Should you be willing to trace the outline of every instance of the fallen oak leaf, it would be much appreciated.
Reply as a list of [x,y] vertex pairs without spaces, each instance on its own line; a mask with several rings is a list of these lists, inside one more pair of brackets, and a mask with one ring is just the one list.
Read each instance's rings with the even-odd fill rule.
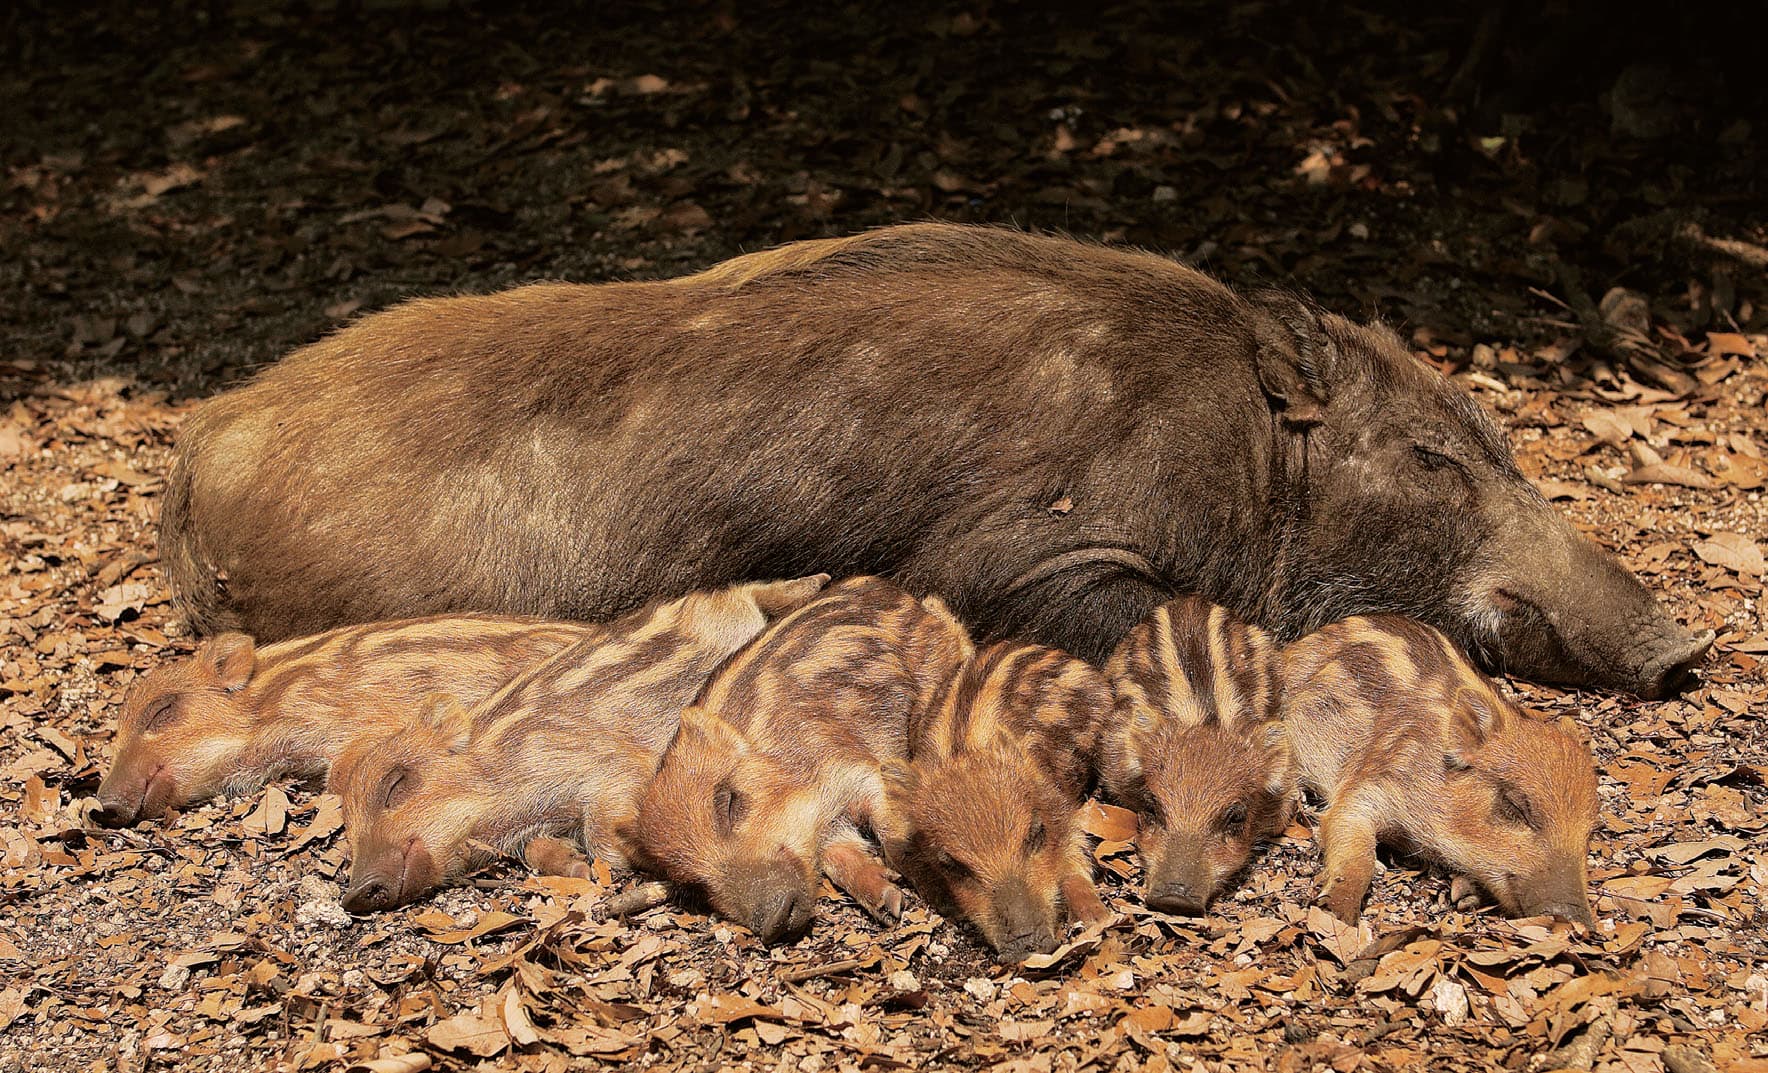
[[476,1009],[455,1015],[432,1026],[426,1034],[426,1039],[431,1045],[443,1050],[464,1050],[480,1058],[489,1058],[509,1048],[510,1040],[500,1021],[484,1017]]
[[1711,565],[1718,565],[1744,576],[1758,578],[1768,571],[1768,564],[1759,545],[1745,534],[1721,531],[1713,533],[1709,539],[1694,543],[1691,550],[1703,561]]
[[1309,906],[1306,921],[1309,931],[1326,951],[1342,966],[1348,966],[1360,952],[1368,948],[1374,938],[1372,930],[1365,922],[1359,921],[1355,924],[1347,924],[1330,912],[1318,906]]
[[427,1052],[413,1051],[401,1055],[385,1056],[353,1064],[347,1067],[346,1073],[422,1073],[432,1067],[433,1060]]
[[1710,352],[1716,355],[1733,355],[1745,357],[1756,357],[1756,349],[1749,339],[1742,334],[1723,332],[1707,332],[1707,339]]
[[342,828],[341,800],[336,794],[326,794],[318,797],[316,812],[311,822],[299,832],[288,848],[288,852],[295,852],[316,841],[328,838]]
[[497,910],[487,912],[469,927],[446,931],[431,931],[426,937],[434,942],[445,945],[455,945],[494,933],[530,923],[528,918]]
[[502,1006],[502,1020],[511,1040],[519,1047],[539,1042],[541,1038],[523,1005],[521,997],[515,988],[511,987],[507,990]]
[[1099,947],[1106,932],[1126,919],[1122,914],[1114,914],[1102,922],[1089,926],[1078,935],[1048,953],[1032,955],[1024,960],[1019,968],[1034,972],[1046,971],[1073,958],[1089,955]]
[[137,582],[127,582],[111,586],[99,593],[94,609],[102,620],[112,623],[117,622],[128,611],[139,612],[154,593],[148,584]]
[[1095,801],[1090,801],[1082,807],[1081,818],[1083,829],[1092,836],[1108,842],[1128,842],[1134,839],[1138,829],[1137,815],[1131,810]]
[[270,836],[280,835],[286,828],[290,804],[287,794],[276,786],[267,786],[257,808],[244,819],[243,826],[248,833]]
[[1709,489],[1713,487],[1713,480],[1705,474],[1691,468],[1664,462],[1642,465],[1622,478],[1620,482],[1627,485],[1644,484],[1667,484],[1699,489]]
[[785,1020],[785,1015],[779,1008],[758,1003],[739,994],[716,994],[703,1001],[689,1006],[689,1012],[700,1024],[729,1024],[737,1021],[755,1018],[779,1021]]

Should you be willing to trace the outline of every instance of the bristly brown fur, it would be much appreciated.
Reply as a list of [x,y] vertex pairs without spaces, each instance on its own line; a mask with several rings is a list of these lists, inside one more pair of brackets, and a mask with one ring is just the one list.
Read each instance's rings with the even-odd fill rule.
[[1320,901],[1345,920],[1357,917],[1372,877],[1377,840],[1410,847],[1477,881],[1512,915],[1551,913],[1589,923],[1587,860],[1589,838],[1598,818],[1594,761],[1568,719],[1552,724],[1517,710],[1442,634],[1417,622],[1391,616],[1349,618],[1307,636],[1286,649],[1286,724],[1300,782],[1329,802],[1317,831],[1325,861]]
[[1498,429],[1461,389],[1412,358],[1391,331],[1351,323],[1283,293],[1240,294],[1165,257],[1003,229],[926,222],[755,253],[677,280],[600,285],[536,284],[490,295],[416,300],[361,319],[204,405],[185,426],[167,487],[160,548],[181,604],[198,629],[245,628],[266,639],[413,613],[482,610],[601,620],[653,598],[760,576],[882,573],[915,593],[937,593],[985,639],[1018,636],[1101,662],[1121,635],[1174,592],[1200,592],[1286,638],[1353,612],[1398,611],[1422,617],[1514,671],[1659,691],[1700,653],[1614,560],[1581,539],[1517,471]]
[[112,766],[99,791],[107,822],[126,823],[192,804],[220,792],[245,793],[276,777],[310,778],[324,775],[328,764],[352,737],[386,731],[425,695],[445,689],[469,705],[491,694],[527,667],[593,634],[596,628],[585,624],[461,614],[358,625],[260,647],[244,634],[223,634],[209,640],[190,659],[156,669],[130,688],[119,716]]
[[1077,813],[1089,781],[1098,738],[1112,708],[1110,688],[1096,668],[1053,648],[1006,642],[984,648],[963,664],[936,706],[925,710],[909,725],[909,762],[885,768],[885,816],[880,826],[888,858],[935,904],[972,922],[1003,960],[1011,962],[1054,948],[1065,914],[1093,924],[1108,915],[1094,890]]

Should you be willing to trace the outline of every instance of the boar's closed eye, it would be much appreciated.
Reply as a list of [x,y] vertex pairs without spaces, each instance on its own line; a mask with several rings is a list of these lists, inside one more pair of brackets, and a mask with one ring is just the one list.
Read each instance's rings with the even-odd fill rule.
[[1042,849],[1046,841],[1047,834],[1046,827],[1041,817],[1034,817],[1023,844],[1025,855],[1031,855]]
[[1223,811],[1218,820],[1218,825],[1223,831],[1234,832],[1241,828],[1247,820],[1248,812],[1246,805],[1242,802],[1235,802]]
[[748,805],[747,796],[726,783],[720,783],[714,792],[714,810],[716,822],[721,834],[729,835],[741,821],[746,813]]
[[383,809],[395,809],[409,798],[416,785],[416,779],[407,768],[400,766],[389,770],[382,780],[380,795]]
[[1412,449],[1414,457],[1426,470],[1437,470],[1455,467],[1459,468],[1459,462],[1448,454],[1436,448],[1421,444],[1415,444]]
[[169,695],[154,702],[144,714],[142,722],[144,730],[150,731],[159,730],[175,721],[180,711],[179,698],[175,695]]

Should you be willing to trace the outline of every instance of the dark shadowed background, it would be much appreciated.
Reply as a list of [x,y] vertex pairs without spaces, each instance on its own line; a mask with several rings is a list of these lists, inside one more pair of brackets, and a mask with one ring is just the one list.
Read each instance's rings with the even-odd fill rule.
[[[1767,826],[1762,536],[1768,532],[1767,82],[1758,4],[1087,4],[491,4],[15,3],[0,14],[0,656],[0,1069],[343,1069],[363,1060],[379,1073],[471,1066],[478,1056],[533,1070],[643,1059],[652,1068],[897,1069],[1590,1068],[1647,1072],[1768,1069],[1762,841]],[[627,924],[596,919],[605,883],[531,878],[507,866],[407,911],[353,920],[337,902],[346,870],[335,800],[295,789],[205,805],[164,824],[102,834],[82,824],[107,760],[118,698],[140,673],[190,652],[153,551],[168,446],[193,403],[354,316],[411,295],[487,290],[543,277],[589,281],[671,275],[778,242],[924,217],[1017,224],[1162,249],[1238,283],[1291,283],[1349,315],[1378,315],[1504,419],[1524,470],[1592,537],[1615,551],[1692,627],[1720,634],[1701,689],[1668,703],[1518,686],[1529,705],[1578,718],[1600,762],[1603,817],[1590,860],[1599,930],[1580,937],[1449,901],[1447,878],[1400,858],[1378,879],[1362,931],[1310,914],[1318,857],[1298,824],[1204,920],[1133,916],[1050,975],[1003,978],[972,939],[915,904],[888,933],[830,897],[810,938],[768,953],[742,930],[669,908]],[[1094,818],[1106,901],[1135,915],[1138,865],[1120,815]]]

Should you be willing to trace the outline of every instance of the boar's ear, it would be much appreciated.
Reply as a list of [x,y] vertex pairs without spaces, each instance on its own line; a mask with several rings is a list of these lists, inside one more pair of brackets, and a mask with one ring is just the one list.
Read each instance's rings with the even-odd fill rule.
[[1575,719],[1568,715],[1562,715],[1554,721],[1559,730],[1571,738],[1581,743],[1585,741],[1582,727]]
[[757,583],[752,590],[752,596],[760,610],[770,618],[777,618],[790,613],[816,597],[828,584],[831,576],[825,572],[790,580]]
[[238,632],[226,632],[216,636],[204,647],[203,656],[212,670],[221,689],[229,693],[236,692],[245,686],[252,676],[255,666],[255,646],[252,636]]
[[1318,309],[1299,297],[1286,291],[1267,290],[1248,296],[1272,321],[1256,324],[1255,368],[1261,389],[1279,405],[1286,423],[1302,427],[1320,422],[1331,395],[1333,374],[1338,363],[1338,349],[1322,325]]

